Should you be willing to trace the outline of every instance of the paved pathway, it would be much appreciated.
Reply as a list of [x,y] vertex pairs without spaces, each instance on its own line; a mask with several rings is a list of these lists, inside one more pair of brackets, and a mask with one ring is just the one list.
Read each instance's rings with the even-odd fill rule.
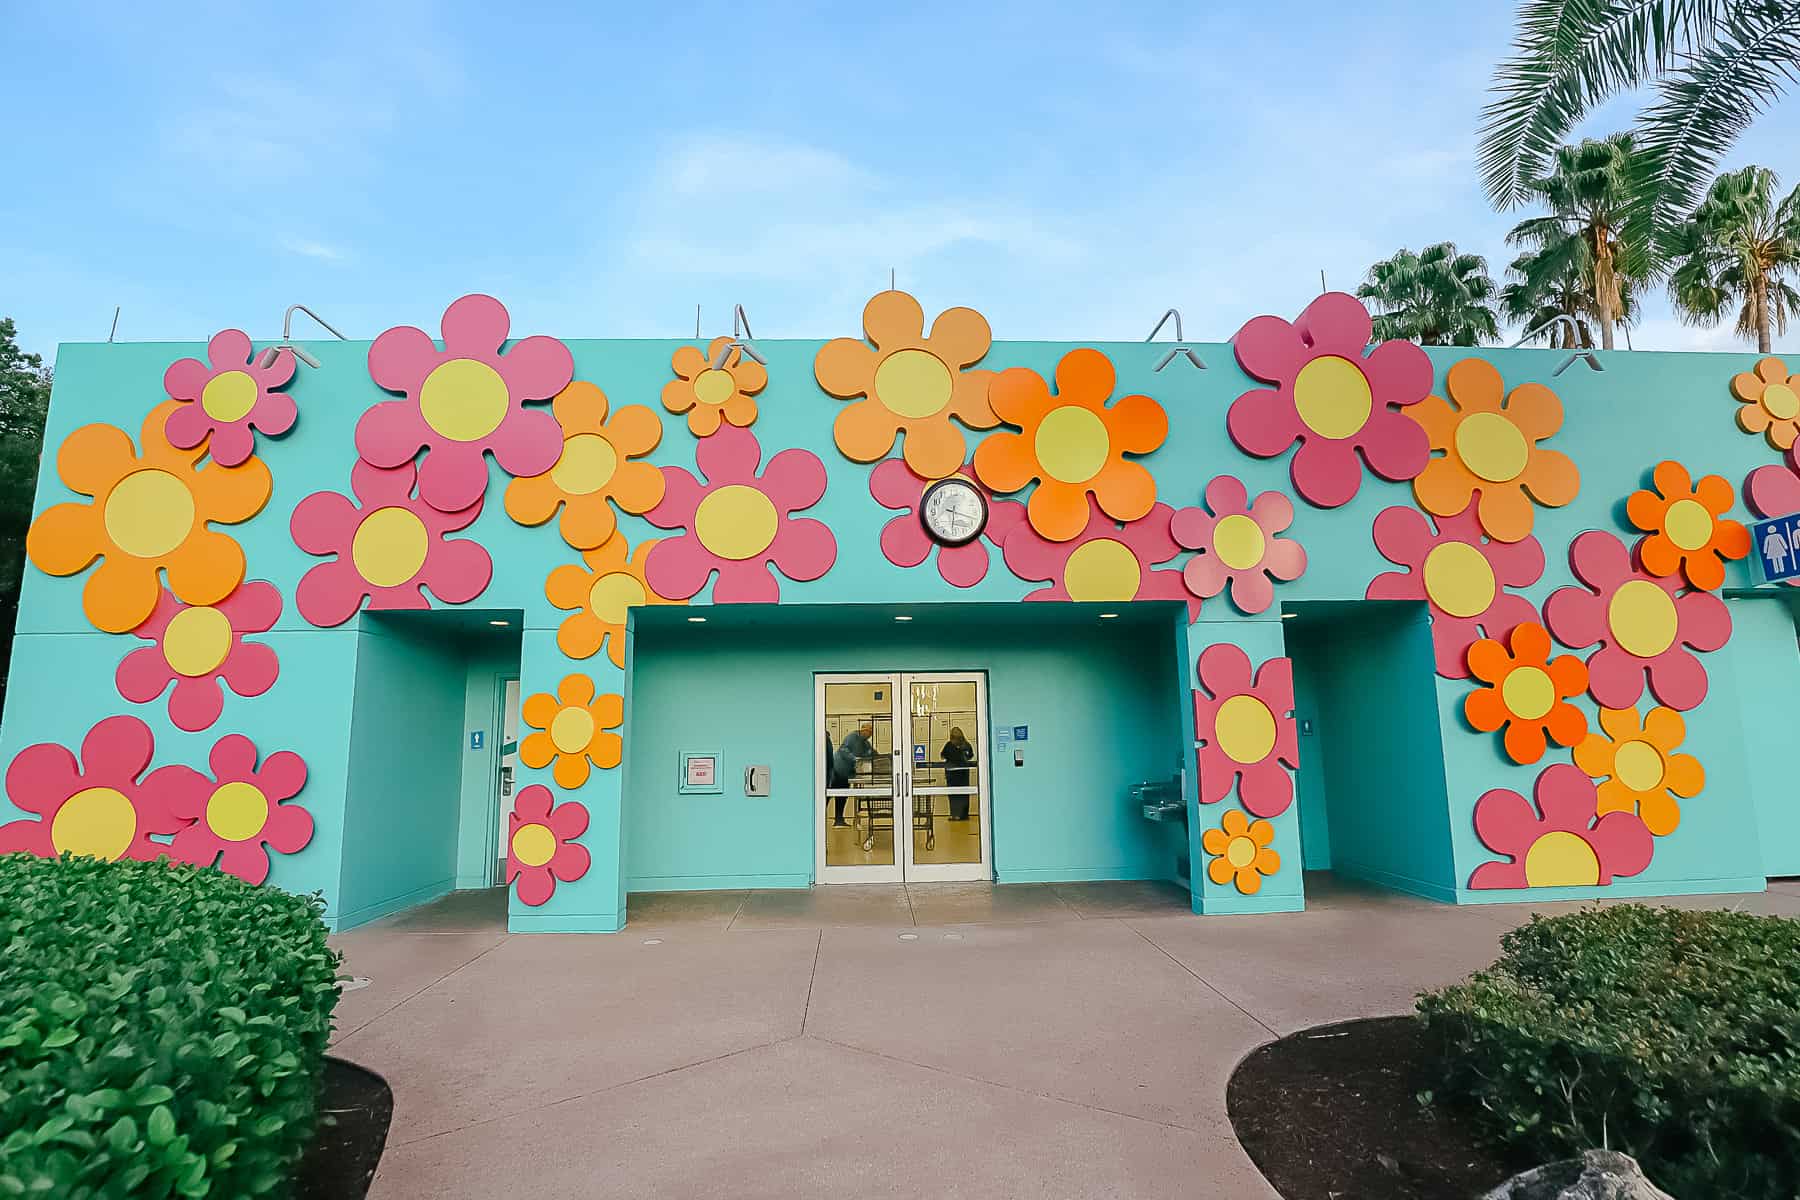
[[[1452,981],[1494,959],[1500,934],[1529,915],[1577,905],[1452,907],[1340,886],[1321,876],[1305,913],[1200,919],[1187,912],[1185,895],[1159,884],[938,885],[633,896],[629,929],[615,936],[506,935],[502,893],[465,893],[333,940],[347,955],[346,970],[374,981],[341,1001],[334,1051],[385,1074],[397,1095],[394,1122],[374,1198],[798,1197],[1274,1197],[1232,1136],[1224,1104],[1226,1079],[1244,1053],[1275,1036],[1335,1019],[1406,1011],[1416,990]],[[1689,898],[1677,903],[1800,916],[1800,882],[1784,882],[1762,896]]]

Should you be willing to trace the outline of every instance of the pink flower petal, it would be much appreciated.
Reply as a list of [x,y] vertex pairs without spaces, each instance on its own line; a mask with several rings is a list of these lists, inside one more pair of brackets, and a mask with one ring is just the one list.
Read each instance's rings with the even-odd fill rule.
[[168,710],[171,722],[184,731],[195,732],[209,728],[218,720],[222,712],[223,698],[217,673],[195,678],[177,677],[169,702]]
[[1302,427],[1291,399],[1279,391],[1263,389],[1244,392],[1231,404],[1227,416],[1227,430],[1232,440],[1242,451],[1257,457],[1267,458],[1280,454],[1291,446],[1302,434]]
[[368,592],[366,583],[358,576],[346,555],[345,559],[316,565],[303,576],[295,591],[296,610],[311,624],[321,627],[333,627],[341,624],[353,615]]
[[213,421],[197,401],[183,404],[172,411],[165,422],[164,435],[174,447],[186,449],[196,447],[205,439],[213,426]]
[[[1368,379],[1378,404],[1408,406],[1423,400],[1430,393],[1433,382],[1433,371],[1429,356],[1418,346],[1408,341],[1390,340],[1375,347],[1359,364]],[[1408,424],[1423,434],[1423,428],[1408,420]],[[1404,476],[1387,476],[1391,478],[1412,478],[1417,472]]]
[[678,466],[662,468],[665,484],[663,499],[643,516],[652,524],[667,529],[691,526],[706,489],[690,472]]
[[1372,319],[1363,304],[1353,296],[1342,292],[1326,292],[1310,302],[1294,324],[1297,332],[1316,353],[1328,353],[1359,360],[1371,337],[1373,328]]
[[176,361],[166,369],[163,380],[164,389],[171,398],[197,402],[214,373],[207,365],[194,358],[186,357]]
[[259,580],[245,582],[215,606],[226,615],[234,632],[241,634],[265,632],[273,627],[281,612],[282,602],[280,593],[273,584]]
[[762,476],[760,488],[783,515],[812,506],[824,495],[827,483],[826,469],[818,456],[807,450],[795,448],[782,451],[771,460]]
[[1310,437],[1306,437],[1290,462],[1290,476],[1295,487],[1305,499],[1317,507],[1334,508],[1349,502],[1359,491],[1362,473],[1353,441]]
[[400,326],[386,330],[375,338],[368,353],[368,370],[376,384],[389,392],[404,393],[416,391],[437,363],[439,353],[431,338],[423,330],[410,326]]
[[743,561],[720,560],[717,564],[719,575],[713,590],[712,598],[715,603],[777,603],[779,599],[779,585],[761,558]]
[[207,356],[215,372],[231,369],[241,369],[247,365],[251,357],[252,345],[250,338],[242,331],[235,329],[225,329],[212,336],[207,347]]
[[510,329],[510,317],[503,304],[491,295],[472,293],[458,298],[447,307],[440,322],[446,353],[490,360],[497,357]]
[[1695,656],[1676,646],[1649,662],[1648,669],[1649,687],[1660,703],[1678,711],[1687,711],[1697,707],[1704,700],[1708,690],[1708,677],[1704,667]]
[[903,459],[885,459],[876,466],[870,474],[869,487],[871,495],[882,506],[891,509],[914,509],[922,498],[925,481],[912,472]]
[[44,814],[83,787],[75,756],[66,748],[53,742],[30,745],[19,752],[8,766],[5,779],[5,792],[16,807],[26,812]]
[[1183,569],[1183,575],[1186,586],[1194,595],[1203,598],[1213,598],[1225,589],[1227,581],[1234,576],[1214,554],[1203,553],[1188,560]]
[[552,809],[553,797],[548,788],[539,784],[533,784],[522,789],[515,798],[513,809],[517,820],[513,832],[517,832],[517,824],[530,823],[542,823],[549,815]]
[[[910,513],[905,513],[888,521],[881,531],[879,543],[885,557],[897,566],[911,568],[923,562],[930,553],[933,544],[923,529],[919,519]],[[983,569],[985,572],[985,551],[983,557]],[[886,460],[893,463],[900,460]]]
[[492,561],[488,552],[480,544],[468,539],[445,540],[431,548],[419,578],[438,600],[448,604],[462,604],[474,599],[487,588],[492,578]]
[[757,468],[761,457],[761,449],[756,437],[749,430],[727,425],[708,437],[700,439],[696,449],[696,465],[712,489],[725,484],[740,484],[755,485]]
[[91,728],[82,743],[81,758],[84,774],[113,784],[134,781],[149,763],[155,750],[151,730],[144,722],[133,716],[114,716],[102,720]]
[[590,817],[587,808],[579,802],[569,801],[555,807],[549,815],[547,822],[548,826],[562,842],[566,842],[579,837],[588,830]]
[[[208,452],[219,465],[228,467],[240,465],[250,458],[255,448],[255,437],[246,423],[220,423],[214,425]],[[177,414],[171,414],[171,420]]]
[[515,400],[547,400],[559,394],[572,381],[574,366],[571,353],[565,344],[554,338],[542,335],[534,335],[518,341],[500,358],[498,367]]
[[[1357,438],[1364,459],[1376,474],[1390,481],[1411,480],[1423,471],[1431,456],[1428,436],[1421,425],[1407,417],[1385,411],[1372,414]],[[1388,345],[1407,345],[1411,343],[1388,343]],[[1427,364],[1427,381],[1429,385],[1429,368]]]
[[[564,445],[561,427],[549,412],[537,408],[512,412],[483,443],[492,451],[495,461],[507,472],[517,477],[533,477],[549,471],[559,459]],[[441,452],[441,447],[432,451],[431,458]]]
[[799,582],[807,582],[822,577],[834,564],[837,550],[835,539],[830,530],[823,522],[808,518],[791,518],[781,522],[776,536],[767,551],[767,556],[782,573]]
[[939,573],[944,580],[954,586],[964,588],[972,587],[983,579],[988,571],[989,557],[986,548],[977,540],[958,546],[941,548],[938,554],[937,562]]
[[[487,461],[480,444],[438,441],[425,456],[418,470],[418,497],[441,512],[454,513],[467,509],[482,499],[488,480]],[[556,456],[552,455],[544,470],[553,464]]]
[[520,865],[515,885],[515,894],[521,903],[531,907],[540,906],[548,901],[554,893],[555,884],[550,872],[546,867],[525,868]]
[[1282,318],[1270,315],[1253,317],[1241,327],[1231,340],[1236,361],[1246,373],[1265,382],[1275,382],[1290,378],[1297,372],[1307,352],[1299,330]]
[[307,778],[307,769],[303,759],[292,751],[278,751],[269,755],[263,764],[259,774],[260,783],[267,796],[273,801],[285,800],[299,793],[304,786]]
[[237,695],[248,698],[262,695],[270,689],[278,678],[279,664],[275,651],[265,644],[240,642],[221,667],[218,675]]
[[1609,643],[1587,659],[1589,675],[1589,693],[1603,707],[1619,709],[1630,708],[1636,704],[1641,696],[1645,685],[1644,661]]
[[645,562],[646,580],[656,594],[672,600],[686,600],[697,594],[704,586],[718,561],[700,545],[696,537],[690,534],[659,541],[650,551]]
[[296,804],[278,804],[272,810],[262,836],[271,849],[283,854],[295,854],[311,842],[315,826],[314,819],[308,810]]
[[371,466],[384,469],[395,469],[409,464],[422,446],[434,438],[425,424],[415,403],[407,400],[393,400],[378,403],[367,409],[357,423],[354,436],[355,447],[361,459]]
[[[1260,570],[1252,569],[1231,574],[1230,599],[1232,604],[1245,614],[1254,615],[1266,611],[1273,602],[1274,593],[1272,583]],[[1191,560],[1187,567],[1191,567],[1195,564]]]
[[1540,816],[1524,797],[1510,789],[1496,788],[1484,793],[1476,803],[1473,816],[1477,836],[1484,845],[1497,853],[1522,859],[1523,855],[1537,835]]
[[1271,756],[1260,763],[1243,767],[1239,788],[1239,796],[1245,809],[1256,817],[1271,818],[1278,816],[1289,808],[1293,799],[1293,784],[1288,772]]
[[121,661],[115,672],[115,684],[122,697],[135,703],[149,703],[161,695],[175,675],[159,646],[148,646],[131,651]]

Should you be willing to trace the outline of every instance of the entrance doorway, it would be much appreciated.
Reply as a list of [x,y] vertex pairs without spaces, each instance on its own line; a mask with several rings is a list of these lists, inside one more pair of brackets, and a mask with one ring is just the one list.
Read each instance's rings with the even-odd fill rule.
[[958,881],[992,879],[986,678],[981,672],[815,675],[816,778],[816,878],[820,883]]

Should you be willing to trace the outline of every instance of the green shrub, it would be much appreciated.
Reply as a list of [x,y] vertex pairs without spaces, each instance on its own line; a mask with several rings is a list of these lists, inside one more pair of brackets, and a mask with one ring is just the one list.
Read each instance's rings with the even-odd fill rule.
[[336,998],[337,955],[327,947],[320,900],[253,886],[217,871],[167,864],[0,855],[0,1197],[242,1197],[285,1192],[290,1169],[313,1134],[317,1091]]
[[1794,1197],[1800,1194],[1800,920],[1622,905],[1536,919],[1504,936],[1501,960],[1462,983],[1420,997],[1419,1010],[1444,1053],[1445,1093],[1471,1100],[1498,1137],[1550,1159],[1599,1146],[1635,1155],[1659,1186],[1679,1197]]

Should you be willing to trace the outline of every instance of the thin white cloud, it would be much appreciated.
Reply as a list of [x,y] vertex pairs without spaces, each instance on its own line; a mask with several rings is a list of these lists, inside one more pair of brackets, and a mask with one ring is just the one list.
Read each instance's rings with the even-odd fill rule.
[[320,241],[289,235],[283,235],[278,242],[281,249],[293,254],[328,262],[340,262],[346,259],[345,251],[337,247]]

